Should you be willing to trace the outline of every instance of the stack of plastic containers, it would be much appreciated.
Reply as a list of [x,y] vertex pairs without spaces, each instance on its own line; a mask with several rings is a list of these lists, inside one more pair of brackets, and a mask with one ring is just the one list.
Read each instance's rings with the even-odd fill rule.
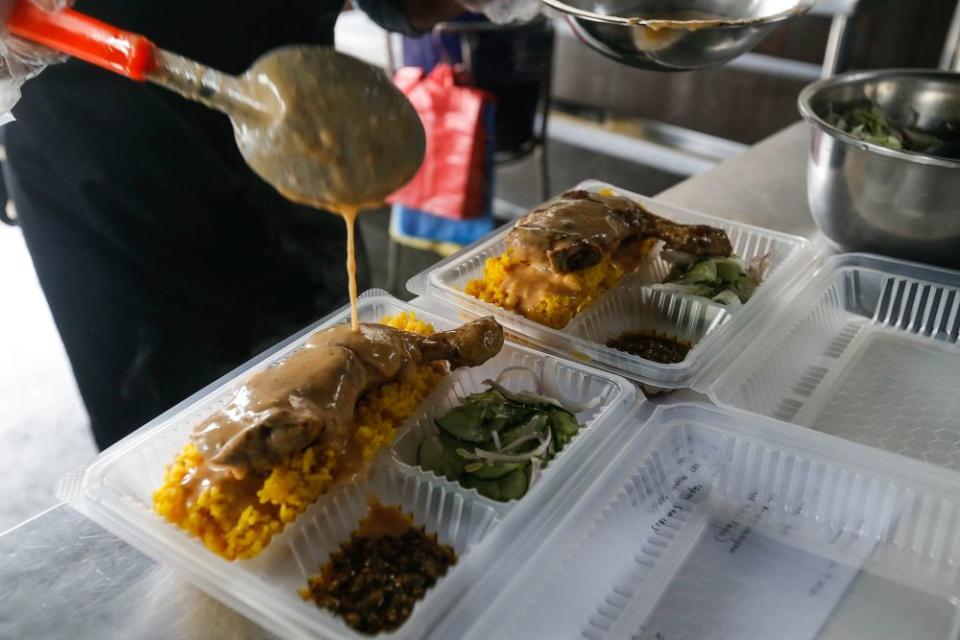
[[[742,257],[770,254],[771,275],[746,305],[733,309],[650,287],[667,269],[661,262],[609,292],[560,331],[548,329],[463,294],[462,285],[482,272],[484,259],[503,251],[503,231],[443,262],[410,283],[441,313],[415,312],[441,329],[470,317],[493,314],[529,348],[510,341],[498,357],[479,368],[456,371],[424,402],[362,484],[341,488],[320,499],[253,561],[225,562],[152,513],[149,496],[194,424],[216,409],[252,372],[271,365],[301,344],[314,327],[109,449],[86,473],[80,509],[148,554],[181,570],[197,585],[269,628],[290,637],[362,637],[329,613],[301,600],[297,591],[350,533],[365,512],[368,492],[399,506],[459,553],[459,561],[390,638],[782,638],[957,638],[960,633],[960,402],[960,274],[865,255],[822,259],[801,239],[667,207],[639,197],[652,211],[675,220],[723,226]],[[568,401],[599,400],[577,418],[584,427],[522,500],[499,504],[416,466],[416,446],[436,417],[503,370],[516,365],[535,369]],[[663,366],[606,348],[603,341],[626,328],[666,332],[696,344],[682,364]],[[652,407],[622,375],[648,386],[698,389],[716,403]],[[363,298],[360,314],[368,322],[412,307],[382,293]],[[520,375],[506,379],[515,391],[527,384]],[[347,320],[342,311],[316,327]]]

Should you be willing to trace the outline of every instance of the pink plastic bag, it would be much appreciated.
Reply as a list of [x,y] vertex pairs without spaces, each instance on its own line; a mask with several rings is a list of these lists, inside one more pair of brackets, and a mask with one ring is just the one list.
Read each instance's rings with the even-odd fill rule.
[[396,84],[407,96],[421,117],[426,132],[426,152],[421,169],[408,184],[393,194],[387,201],[456,220],[482,216],[487,182],[485,156],[487,136],[484,126],[483,109],[492,97],[482,90],[456,85],[453,68],[446,64],[439,64],[426,76],[420,68],[412,67],[399,70],[394,79]]

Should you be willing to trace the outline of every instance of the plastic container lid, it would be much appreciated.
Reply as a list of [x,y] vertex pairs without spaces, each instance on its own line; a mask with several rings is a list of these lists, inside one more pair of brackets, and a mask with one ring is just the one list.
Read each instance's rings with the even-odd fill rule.
[[960,273],[952,271],[866,255],[844,255],[830,259],[773,319],[755,319],[731,345],[731,351],[743,353],[731,363],[717,363],[717,379],[707,391],[715,402],[774,417],[819,431],[960,471],[960,301]]
[[715,638],[804,640],[814,638],[955,638],[960,628],[958,566],[960,559],[960,475],[745,412],[705,405],[680,404],[659,408],[644,426],[624,431],[611,459],[598,460],[588,472],[593,481],[567,490],[564,509],[543,512],[518,532],[506,524],[496,535],[515,541],[499,562],[485,565],[481,578],[431,637],[486,638]]

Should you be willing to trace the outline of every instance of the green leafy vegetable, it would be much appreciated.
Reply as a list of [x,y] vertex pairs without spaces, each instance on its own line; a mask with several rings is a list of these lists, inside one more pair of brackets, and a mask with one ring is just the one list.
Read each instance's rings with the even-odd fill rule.
[[748,263],[734,256],[726,258],[703,258],[690,260],[691,256],[673,254],[669,256],[677,262],[664,282],[658,288],[678,293],[708,298],[720,304],[734,306],[748,301],[764,278],[769,262],[768,256],[761,256]]
[[487,381],[488,390],[467,397],[462,404],[436,419],[435,423],[439,430],[438,435],[424,437],[419,446],[418,461],[421,467],[476,490],[482,495],[495,500],[508,501],[522,497],[536,480],[541,469],[572,440],[581,427],[572,413],[561,407],[555,400],[528,392],[512,392],[493,381]]
[[[829,106],[824,118],[832,126],[859,140],[879,145],[887,148],[947,157],[958,157],[958,132],[960,125],[956,122],[944,122],[934,131],[921,130],[912,125],[901,125],[878,105],[869,100],[859,100],[850,103]],[[918,115],[914,112],[911,118],[915,121]]]

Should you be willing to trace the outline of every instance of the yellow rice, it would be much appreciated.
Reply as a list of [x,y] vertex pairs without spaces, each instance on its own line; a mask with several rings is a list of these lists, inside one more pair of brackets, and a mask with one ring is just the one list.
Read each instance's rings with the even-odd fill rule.
[[[333,484],[340,461],[332,449],[322,450],[318,445],[291,456],[267,475],[250,474],[242,481],[228,480],[205,490],[189,506],[182,481],[187,474],[204,461],[195,445],[187,444],[166,471],[163,485],[153,495],[155,512],[198,538],[211,550],[229,560],[252,558],[265,549],[274,535],[280,532]],[[385,384],[364,394],[358,403],[355,415],[357,425],[349,448],[359,453],[364,464],[369,462],[379,450],[391,443],[398,427],[413,414],[426,396],[439,384],[446,372],[446,366],[434,363],[418,365],[411,376]],[[433,327],[407,312],[380,320],[384,324],[425,335],[435,332]]]
[[[568,274],[537,274],[550,280],[550,285],[545,291],[539,292],[535,300],[528,299],[522,283],[522,271],[534,267],[512,256],[509,250],[503,254],[486,259],[483,278],[470,281],[463,290],[468,294],[505,309],[516,312],[531,320],[556,329],[562,329],[579,313],[588,307],[603,293],[618,284],[624,276],[634,272],[639,265],[638,259],[648,254],[655,246],[656,240],[648,239],[632,247],[633,251],[607,258],[593,267]],[[611,188],[601,188],[598,193],[605,196],[619,195]]]
[[514,288],[513,284],[523,279],[517,273],[532,268],[524,262],[516,259],[509,250],[504,254],[486,259],[483,277],[469,282],[464,289],[466,293],[505,309],[517,312],[529,319],[544,325],[558,329],[567,325],[574,316],[589,306],[604,292],[618,283],[624,275],[621,267],[609,258],[590,268],[561,276],[541,274],[552,279],[550,288],[533,299],[525,299],[523,288]]

